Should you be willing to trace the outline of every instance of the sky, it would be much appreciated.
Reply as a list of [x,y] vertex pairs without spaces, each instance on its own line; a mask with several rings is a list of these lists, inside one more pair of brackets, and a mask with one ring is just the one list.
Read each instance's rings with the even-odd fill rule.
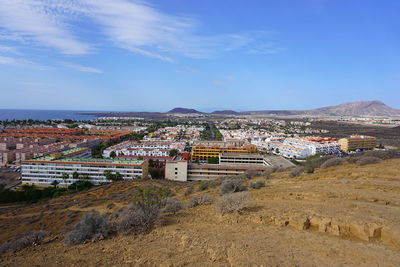
[[175,107],[184,107],[207,111],[226,109],[238,110],[306,109],[364,100],[381,100],[391,107],[400,108],[400,1],[392,0],[160,0],[0,0],[0,108],[123,111],[166,111]]

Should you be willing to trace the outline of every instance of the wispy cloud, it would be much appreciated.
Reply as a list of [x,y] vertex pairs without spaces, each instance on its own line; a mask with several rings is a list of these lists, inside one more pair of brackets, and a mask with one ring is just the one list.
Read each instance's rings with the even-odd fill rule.
[[238,51],[267,54],[280,52],[268,43],[268,36],[265,32],[234,34],[225,34],[214,36],[203,35],[195,33],[201,23],[188,16],[174,16],[166,13],[144,0],[7,0],[2,0],[0,7],[0,38],[29,41],[40,45],[54,48],[65,54],[85,54],[91,52],[94,46],[80,40],[76,23],[83,20],[88,21],[93,28],[99,40],[105,37],[114,46],[145,56],[171,62],[175,62],[174,57],[181,56],[195,58],[205,58],[233,51]]
[[91,67],[84,66],[76,64],[70,63],[63,63],[63,67],[64,66],[73,70],[82,72],[97,73],[102,73],[103,71],[99,69]]
[[52,67],[41,65],[31,61],[20,58],[11,57],[7,56],[1,56],[0,54],[0,63],[1,65],[5,65],[17,67],[21,67],[34,69],[41,70],[48,70],[53,69]]
[[0,45],[0,53],[13,54],[19,54],[19,52],[16,48],[9,46]]
[[[89,46],[86,44],[77,40],[69,29],[69,28],[62,16],[48,9],[49,3],[54,1],[18,0],[2,0],[0,7],[0,26],[3,32],[2,32],[1,36],[10,36],[16,39],[20,39],[43,45],[43,46],[55,48],[65,54],[85,54],[89,52]],[[63,2],[68,2],[64,0]]]

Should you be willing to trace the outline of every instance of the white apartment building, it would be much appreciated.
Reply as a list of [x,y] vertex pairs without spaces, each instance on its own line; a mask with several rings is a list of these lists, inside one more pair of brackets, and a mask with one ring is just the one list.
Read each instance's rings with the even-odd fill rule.
[[[74,172],[78,173],[80,179],[86,178],[92,183],[97,184],[109,182],[104,175],[104,171],[110,171],[113,173],[120,173],[123,180],[128,180],[148,177],[148,165],[147,161],[133,160],[96,159],[92,158],[78,157],[80,151],[86,151],[86,148],[76,148],[44,156],[38,158],[22,161],[21,164],[22,184],[34,184],[40,186],[49,186],[55,179],[61,185],[66,186],[77,181],[73,176]],[[68,178],[63,179],[66,173]]]
[[332,154],[340,152],[340,144],[337,142],[330,142],[322,143],[313,141],[303,138],[287,138],[281,143],[275,145],[275,153],[279,154],[287,158],[305,158],[309,156],[314,155],[318,153]]
[[159,157],[164,157],[169,156],[169,151],[176,148],[180,152],[184,151],[186,144],[185,142],[163,141],[142,141],[138,142],[134,141],[128,141],[109,147],[103,151],[103,158],[109,158],[112,151],[114,151],[117,156],[135,156],[152,157],[150,156]]

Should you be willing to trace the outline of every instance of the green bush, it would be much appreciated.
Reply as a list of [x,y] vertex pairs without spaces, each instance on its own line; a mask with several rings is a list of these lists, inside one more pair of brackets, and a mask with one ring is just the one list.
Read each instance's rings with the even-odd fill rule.
[[173,195],[173,192],[167,187],[160,187],[152,185],[141,187],[134,193],[132,203],[140,208],[144,208],[148,206],[154,206],[161,207],[163,199]]

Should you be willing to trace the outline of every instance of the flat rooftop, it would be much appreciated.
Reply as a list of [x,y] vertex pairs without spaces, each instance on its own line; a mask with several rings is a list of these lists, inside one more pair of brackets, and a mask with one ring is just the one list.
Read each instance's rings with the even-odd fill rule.
[[[141,165],[145,162],[142,160],[137,160],[115,159],[109,158],[105,159],[99,158],[87,158],[69,157],[67,156],[88,150],[88,148],[83,148],[77,147],[53,153],[42,156],[36,158],[23,161],[24,162],[43,162],[66,163],[83,163],[87,164],[91,163],[100,165],[103,164],[109,165],[113,164],[122,165]],[[61,157],[54,157],[53,155],[57,153],[61,153]]]

